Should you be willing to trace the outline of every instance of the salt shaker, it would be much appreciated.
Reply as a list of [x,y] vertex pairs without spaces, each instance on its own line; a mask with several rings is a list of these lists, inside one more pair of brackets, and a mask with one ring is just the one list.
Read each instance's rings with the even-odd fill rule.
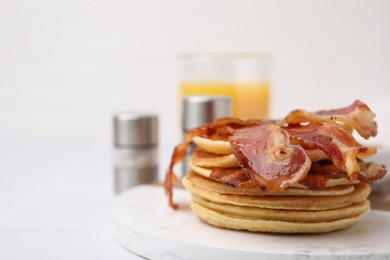
[[[231,116],[232,112],[231,98],[227,96],[214,96],[210,95],[204,96],[202,95],[184,96],[182,106],[183,110],[182,117],[182,129],[183,135],[189,130],[193,128],[198,127],[204,124],[209,123],[219,118]],[[188,154],[183,162],[181,177],[185,176],[189,169],[189,156],[193,149],[193,145]]]
[[122,112],[114,115],[113,120],[114,153],[115,191],[120,193],[134,186],[145,183],[156,181],[158,180],[158,116],[154,114],[129,112]]

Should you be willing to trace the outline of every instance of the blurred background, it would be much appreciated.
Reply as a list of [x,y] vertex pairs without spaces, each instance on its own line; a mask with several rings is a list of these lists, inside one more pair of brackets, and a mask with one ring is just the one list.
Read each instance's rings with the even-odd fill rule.
[[[379,134],[374,143],[382,145],[390,144],[390,0],[347,0],[337,1],[281,0],[272,1],[254,0],[143,1],[127,0],[84,0],[80,1],[46,0],[0,0],[0,165],[2,169],[0,175],[0,223],[10,225],[24,224],[27,218],[38,226],[47,222],[56,223],[56,217],[63,213],[60,208],[69,204],[68,196],[74,196],[75,200],[82,194],[89,205],[88,212],[95,217],[75,212],[64,222],[83,218],[91,226],[110,220],[108,215],[99,215],[103,203],[109,209],[112,177],[111,160],[112,134],[112,115],[119,111],[145,111],[158,113],[160,120],[160,178],[164,173],[173,147],[180,139],[178,76],[177,54],[181,53],[222,52],[269,52],[273,54],[271,81],[270,117],[281,117],[296,107],[311,110],[336,108],[350,105],[356,98],[366,102],[377,114]],[[54,194],[58,211],[48,211],[41,199],[42,194]],[[67,196],[57,192],[66,187]],[[84,209],[82,204],[69,206]]]
[[281,116],[294,108],[306,108],[312,110],[339,107],[350,104],[356,97],[369,104],[378,115],[378,121],[386,112],[386,105],[390,103],[390,3],[386,1],[306,1],[302,0],[286,1],[218,1],[106,1],[102,0],[62,1],[39,0],[35,1],[12,1],[2,0],[0,11],[0,116],[2,124],[0,131],[2,140],[29,138],[61,139],[66,138],[101,140],[110,140],[112,113],[123,110],[154,111],[160,115],[161,125],[161,144],[171,146],[178,133],[178,82],[176,54],[184,52],[271,52],[274,56],[272,67],[271,116]]

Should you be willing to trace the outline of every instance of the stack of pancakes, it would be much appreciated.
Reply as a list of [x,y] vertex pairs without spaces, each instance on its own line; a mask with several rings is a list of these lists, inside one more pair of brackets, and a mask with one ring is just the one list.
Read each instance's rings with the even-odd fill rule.
[[[184,187],[190,191],[192,196],[191,207],[195,215],[205,222],[218,227],[239,230],[246,230],[256,232],[296,233],[321,233],[345,228],[355,223],[369,211],[370,205],[367,199],[370,192],[370,186],[358,180],[351,181],[346,177],[325,179],[323,187],[319,189],[313,189],[299,183],[305,183],[305,179],[288,187],[282,191],[275,194],[267,194],[257,187],[235,188],[224,184],[224,178],[235,178],[243,182],[246,176],[239,170],[240,166],[232,152],[231,145],[228,141],[215,140],[197,136],[192,139],[196,146],[190,162],[191,170],[182,180]],[[222,173],[220,178],[213,173]],[[312,175],[310,170],[306,178]]]
[[258,232],[291,233],[322,233],[346,228],[357,222],[369,211],[370,205],[367,199],[370,193],[370,184],[385,175],[387,169],[382,165],[364,161],[378,151],[374,148],[361,145],[352,134],[357,134],[366,139],[377,135],[377,125],[374,120],[375,114],[364,102],[357,100],[348,107],[312,112],[300,109],[293,110],[281,120],[268,120],[229,118],[222,118],[190,130],[186,133],[184,142],[175,147],[167,172],[164,187],[169,200],[169,205],[173,208],[179,207],[173,200],[172,188],[177,179],[173,171],[174,165],[184,159],[191,144],[195,145],[189,162],[191,169],[187,176],[182,179],[182,184],[192,194],[191,208],[200,219],[214,226],[231,229]]

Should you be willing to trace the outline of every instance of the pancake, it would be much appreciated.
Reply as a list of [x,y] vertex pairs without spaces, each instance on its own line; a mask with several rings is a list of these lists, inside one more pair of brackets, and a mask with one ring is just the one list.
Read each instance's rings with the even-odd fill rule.
[[375,114],[361,101],[357,100],[350,106],[343,108],[310,112],[300,109],[293,110],[283,119],[265,121],[234,118],[222,118],[201,126],[191,129],[186,133],[184,142],[176,146],[172,155],[164,184],[170,207],[177,209],[178,205],[174,202],[172,190],[177,179],[174,173],[174,166],[188,154],[188,150],[193,143],[196,149],[191,149],[191,159],[186,161],[190,166],[190,170],[186,176],[181,179],[182,184],[191,194],[191,209],[199,219],[216,227],[257,232],[294,233],[322,233],[346,228],[360,220],[371,208],[368,199],[371,189],[369,185],[386,174],[386,168],[382,165],[363,161],[376,153],[376,149],[361,144],[352,136],[355,131],[362,137],[367,138],[375,136],[377,132],[377,125],[374,120]]
[[192,155],[192,156],[191,160],[194,165],[202,167],[211,168],[217,167],[224,168],[232,168],[239,167],[238,161],[236,159],[233,154],[219,156],[212,153],[209,153],[202,150],[197,149]]
[[229,142],[211,140],[199,137],[195,142],[198,146],[192,154],[190,163],[191,171],[182,180],[183,186],[190,191],[192,196],[191,207],[195,215],[205,222],[214,226],[223,228],[256,232],[293,233],[323,233],[346,228],[355,223],[369,211],[370,207],[367,198],[370,192],[370,186],[357,180],[351,181],[346,178],[328,178],[323,188],[319,189],[312,189],[296,182],[286,189],[276,194],[267,195],[257,187],[234,188],[224,184],[222,180],[211,179],[211,173],[216,167],[221,172],[239,168],[238,162],[233,154],[228,154],[228,148]]
[[263,208],[278,209],[301,210],[324,210],[345,207],[362,201],[367,198],[371,190],[369,185],[362,183],[356,185],[354,191],[345,195],[335,196],[272,196],[274,195],[264,196],[236,195],[232,194],[223,194],[203,189],[195,185],[185,176],[182,180],[183,186],[194,196],[217,203],[224,204],[229,204],[239,206],[256,207]]
[[227,155],[232,154],[232,148],[229,142],[228,141],[214,140],[209,139],[200,137],[199,136],[195,136],[192,141],[199,147],[208,152],[220,155]]
[[349,227],[361,219],[368,211],[367,210],[360,214],[346,218],[339,219],[331,221],[315,222],[308,222],[304,223],[298,222],[292,222],[273,220],[267,220],[256,218],[242,218],[231,215],[224,214],[207,208],[191,200],[191,209],[198,218],[207,223],[217,227],[238,230],[245,230],[253,232],[291,233],[324,233]]
[[204,207],[222,214],[232,216],[243,218],[254,219],[272,220],[293,222],[300,223],[310,222],[311,223],[332,221],[344,218],[350,218],[362,214],[370,208],[369,200],[365,200],[345,207],[335,209],[316,211],[305,210],[305,211],[290,210],[270,209],[251,207],[237,206],[226,204],[220,204],[205,200],[193,195],[192,200],[196,203]]
[[[267,195],[258,188],[251,188],[239,189],[230,187],[218,182],[209,179],[201,176],[193,172],[189,172],[188,176],[186,178],[194,185],[202,189],[222,194],[246,195],[261,196],[265,196]],[[341,185],[333,187],[326,188],[319,190],[315,190],[305,189],[290,187],[281,192],[274,195],[275,196],[284,196],[288,195],[293,196],[335,196],[342,195],[350,193],[354,191],[355,186],[351,184],[347,185]]]
[[293,233],[323,233],[348,227],[355,223],[369,211],[369,203],[366,198],[370,190],[369,185],[362,183],[355,185],[345,185],[328,188],[318,191],[306,189],[289,188],[276,195],[267,195],[256,189],[235,189],[201,176],[191,171],[190,174],[182,179],[183,186],[190,191],[192,195],[191,208],[196,216],[205,222],[214,226],[223,228],[256,232]]

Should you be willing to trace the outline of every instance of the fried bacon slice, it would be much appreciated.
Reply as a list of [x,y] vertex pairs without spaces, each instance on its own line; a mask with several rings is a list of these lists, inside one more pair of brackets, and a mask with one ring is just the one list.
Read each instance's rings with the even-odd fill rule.
[[356,178],[360,168],[357,159],[363,159],[373,155],[377,152],[375,148],[364,147],[355,140],[352,135],[341,126],[332,122],[325,125],[314,123],[307,125],[292,126],[284,128],[290,133],[293,144],[299,144],[306,149],[319,149],[325,153],[332,161],[337,166],[341,166],[343,170],[347,173],[351,180]]
[[323,110],[315,112],[309,112],[305,110],[301,109],[294,110],[289,113],[280,123],[281,126],[299,124],[310,122],[319,123],[335,122],[342,125],[351,132],[354,128],[359,134],[359,135],[366,139],[372,136],[376,136],[377,132],[377,125],[374,120],[375,114],[367,105],[359,100],[357,100],[349,106],[344,108],[328,110]]
[[[332,179],[346,178],[348,177],[345,171],[340,167],[335,165],[330,161],[313,162],[308,174],[301,180],[297,182],[313,190],[319,190],[325,188],[329,180]],[[209,177],[214,180],[222,183],[225,185],[235,188],[253,188],[257,185],[245,174],[241,168],[216,168],[211,173]],[[383,165],[370,162],[365,162],[359,161],[360,170],[357,176],[357,179],[362,182],[370,184],[384,176],[386,172],[386,167]]]
[[191,139],[186,139],[185,142],[184,142],[180,144],[175,147],[171,158],[170,164],[167,170],[165,178],[164,185],[165,192],[168,197],[170,207],[171,207],[177,210],[178,206],[173,200],[173,187],[177,179],[177,178],[173,170],[175,165],[180,162],[183,161],[186,156],[188,147],[189,147],[191,143]]
[[229,186],[235,188],[252,188],[256,187],[256,185],[254,181],[251,177],[244,173],[242,169],[240,168],[217,168],[213,169],[209,177],[214,180],[223,183],[224,185]]
[[173,200],[173,194],[172,190],[177,178],[173,170],[175,165],[180,162],[183,161],[192,142],[193,137],[198,136],[211,138],[215,139],[226,140],[229,136],[233,134],[235,129],[253,125],[259,125],[266,121],[264,121],[257,119],[249,119],[245,120],[236,118],[226,117],[190,130],[186,134],[184,142],[176,146],[172,154],[170,163],[166,173],[164,184],[165,193],[168,196],[169,204],[172,208],[176,209],[178,206]]
[[318,149],[305,149],[307,154],[308,155],[312,162],[316,162],[322,160],[326,160],[330,158],[322,151]]
[[229,139],[232,146],[232,151],[239,163],[243,171],[248,177],[255,182],[257,187],[261,188],[264,192],[272,194],[282,191],[291,184],[297,182],[305,177],[309,170],[311,165],[311,161],[302,147],[298,145],[294,145],[290,144],[290,138],[288,132],[282,129],[278,126],[274,124],[265,124],[259,126],[247,127],[236,130],[234,134]]
[[386,173],[386,167],[383,165],[371,162],[366,163],[362,162],[359,162],[360,167],[360,171],[357,177],[357,179],[363,182],[371,184],[375,181],[383,177]]
[[[241,168],[223,169],[213,169],[209,177],[235,188],[257,187],[270,194],[276,193],[286,188],[293,183],[300,183],[313,189],[324,187],[329,178],[347,177],[351,180],[357,179],[364,182],[370,183],[383,176],[387,170],[383,166],[375,164],[362,164],[361,160],[376,153],[376,149],[362,146],[353,137],[351,132],[355,129],[364,139],[377,134],[377,126],[374,120],[375,114],[362,102],[358,100],[348,107],[311,113],[304,110],[294,110],[281,121],[264,121],[255,119],[249,120],[244,120],[236,118],[223,118],[191,130],[186,133],[184,142],[175,147],[166,175],[164,186],[169,199],[169,203],[172,208],[178,208],[173,199],[172,189],[177,179],[173,171],[175,165],[186,157],[187,151],[195,136],[217,140],[229,141],[234,155],[238,161]],[[324,160],[330,160],[331,164],[318,166]]]
[[272,121],[266,121],[258,119],[244,119],[229,117],[225,117],[216,120],[212,122],[190,130],[186,134],[185,140],[189,140],[196,136],[208,138],[215,140],[227,140],[229,136],[233,135],[235,130],[241,128],[256,125],[260,125],[269,122],[274,122]]

